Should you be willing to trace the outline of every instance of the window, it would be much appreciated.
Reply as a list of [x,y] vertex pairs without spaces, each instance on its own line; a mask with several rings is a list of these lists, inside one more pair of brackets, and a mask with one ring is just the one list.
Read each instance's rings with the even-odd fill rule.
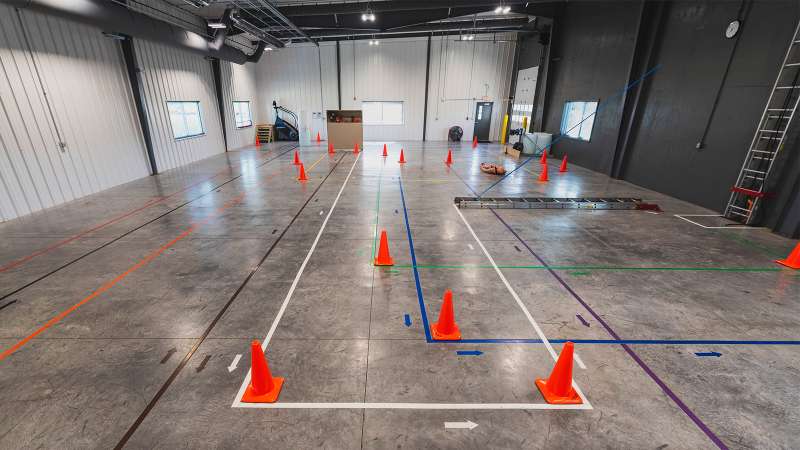
[[250,108],[250,101],[234,101],[233,104],[235,124],[236,128],[244,128],[252,126],[252,122]]
[[202,135],[204,134],[199,101],[169,101],[167,102],[173,134],[175,139],[187,138]]
[[369,101],[367,102],[362,102],[363,122],[366,125],[403,125],[403,102],[399,101]]
[[561,134],[571,138],[587,141],[590,141],[598,103],[597,101],[574,101],[565,103],[561,126]]

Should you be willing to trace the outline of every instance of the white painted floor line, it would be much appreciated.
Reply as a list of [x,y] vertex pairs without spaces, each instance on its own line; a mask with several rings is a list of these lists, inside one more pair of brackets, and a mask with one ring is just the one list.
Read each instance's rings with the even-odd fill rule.
[[467,244],[470,250],[474,250],[474,248],[471,244]]
[[742,225],[740,226],[707,226],[691,220],[686,217],[723,217],[722,215],[706,214],[674,214],[674,216],[688,222],[700,227],[707,229],[747,229],[756,230],[764,228],[762,227],[755,227]]
[[[548,351],[551,355],[554,361],[558,359],[558,355],[545,335],[542,330],[516,292],[507,280],[482,242],[478,237],[456,204],[452,205],[472,235],[478,245],[482,250],[505,286],[515,300],[534,329]],[[591,408],[589,401],[584,395],[575,381],[573,379],[573,386],[585,405]]]
[[573,354],[574,360],[581,369],[586,370],[586,366],[578,354],[575,350]]
[[[268,332],[261,345],[265,351],[269,343],[276,330],[279,323],[283,316],[297,286],[310,259],[343,192],[347,184],[362,153],[359,153],[354,160],[349,172],[343,183],[310,248],[295,277],[289,290]],[[245,378],[234,401],[232,407],[244,405],[240,401],[250,381],[250,370],[248,370]]]
[[390,402],[384,403],[368,403],[364,402],[344,403],[301,403],[278,402],[274,403],[242,403],[234,404],[234,407],[259,409],[404,409],[427,410],[589,410],[594,408],[588,403],[573,405],[566,405],[539,403],[394,403]]

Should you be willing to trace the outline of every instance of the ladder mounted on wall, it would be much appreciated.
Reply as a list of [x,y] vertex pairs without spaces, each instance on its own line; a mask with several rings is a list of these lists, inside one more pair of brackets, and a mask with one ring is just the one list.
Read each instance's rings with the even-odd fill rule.
[[800,102],[800,40],[800,23],[798,23],[759,123],[735,185],[731,189],[731,195],[725,211],[725,217],[748,225],[753,224],[756,219],[756,213],[762,200],[770,195],[765,190],[767,181],[777,156],[782,149],[786,134]]

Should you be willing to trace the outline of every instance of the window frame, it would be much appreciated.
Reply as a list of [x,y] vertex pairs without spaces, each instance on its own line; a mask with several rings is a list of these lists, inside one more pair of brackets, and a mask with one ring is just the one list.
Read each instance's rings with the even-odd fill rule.
[[[170,126],[175,141],[180,141],[204,136],[206,135],[206,131],[202,115],[202,108],[201,101],[197,100],[167,100],[166,103]],[[172,114],[170,107],[171,104],[188,104],[193,103],[197,105],[197,114],[199,121],[201,132],[194,134],[189,134],[182,136],[176,136],[176,132],[173,125]],[[183,117],[190,116],[182,111],[181,116]],[[188,125],[187,124],[184,118],[184,125]]]
[[[250,107],[250,100],[232,100],[232,106],[234,125],[236,129],[243,129],[251,127],[254,125],[252,115],[252,110]],[[241,126],[237,124],[236,115],[237,117],[236,108],[236,103],[241,104],[246,104],[248,113],[248,119],[249,124]]]
[[[362,117],[363,126],[405,126],[405,105],[403,100],[362,100],[361,105],[362,114],[365,110],[364,105],[365,103],[376,104],[380,104],[381,114],[381,123],[367,122],[367,117],[365,113]],[[383,120],[384,112],[383,105],[386,104],[399,104],[401,108],[401,114],[400,123],[385,123]]]
[[[600,101],[599,99],[593,99],[589,100],[573,100],[565,101],[562,116],[560,127],[560,133],[563,138],[584,142],[591,142],[592,136],[594,129],[595,120],[597,116],[597,111]],[[566,121],[568,116],[570,104],[575,104],[577,103],[581,103],[583,107],[580,114],[579,126],[566,129]],[[591,129],[589,132],[588,140],[581,137],[581,132],[588,119],[585,113],[587,104],[594,104],[594,111],[591,115]],[[577,131],[576,136],[572,136],[568,133],[572,128],[576,128]]]

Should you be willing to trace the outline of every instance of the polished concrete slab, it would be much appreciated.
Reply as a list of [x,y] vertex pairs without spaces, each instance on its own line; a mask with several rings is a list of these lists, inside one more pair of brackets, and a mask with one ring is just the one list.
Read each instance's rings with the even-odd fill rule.
[[[383,143],[368,143],[362,153],[326,154],[326,145],[299,148],[310,181],[297,182],[291,143],[279,143],[228,153],[0,225],[0,405],[0,448],[481,448],[797,448],[800,418],[798,313],[800,274],[772,263],[795,244],[764,229],[706,228],[674,216],[713,212],[576,166],[559,175],[558,161],[550,160],[550,183],[538,183],[539,160],[526,164],[488,192],[497,196],[631,196],[659,204],[664,212],[559,210],[455,210],[452,197],[481,193],[499,179],[479,172],[480,161],[502,162],[513,170],[519,162],[501,155],[497,145],[453,146],[454,165],[444,165],[447,143],[392,142],[388,159],[379,156]],[[549,375],[556,354],[569,339],[577,344],[574,380],[589,402],[574,410],[549,410],[533,380]],[[246,408],[236,400],[249,370],[249,342],[269,337],[265,351],[274,374],[287,378],[279,402],[268,408]],[[426,328],[436,319],[446,289],[452,290],[462,342],[431,342]],[[395,266],[378,268],[372,265],[379,230],[387,230]],[[477,423],[474,429],[446,429],[445,422]],[[396,163],[401,146],[409,163]]]

